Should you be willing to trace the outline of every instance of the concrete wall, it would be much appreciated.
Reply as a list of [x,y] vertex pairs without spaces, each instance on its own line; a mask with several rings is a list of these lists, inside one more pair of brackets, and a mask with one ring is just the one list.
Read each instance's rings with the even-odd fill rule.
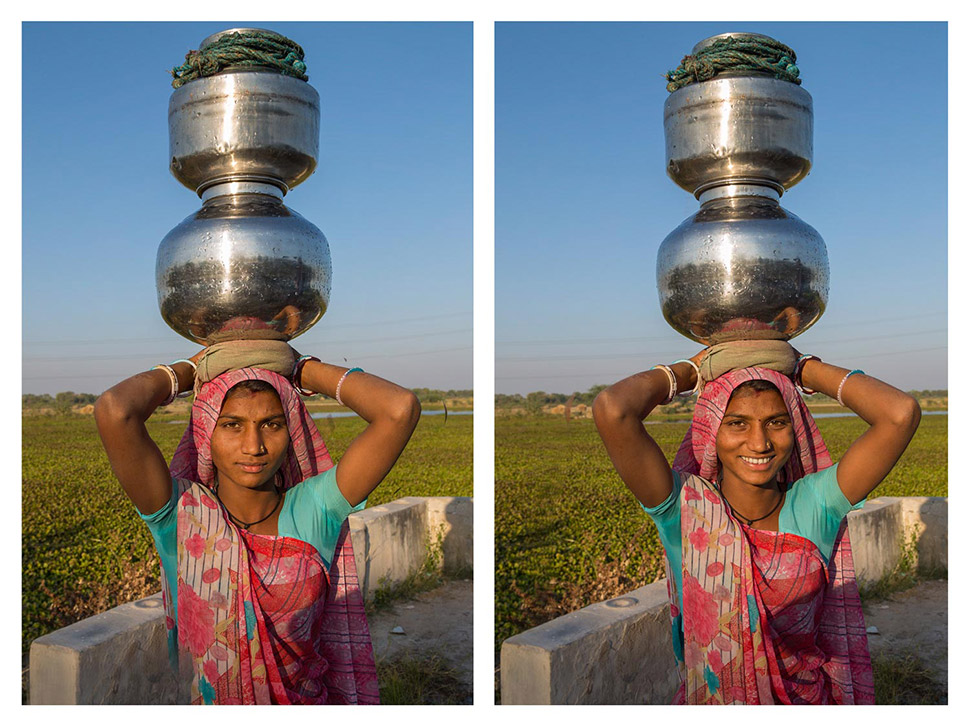
[[[672,648],[665,579],[633,591],[624,596],[592,605],[555,619],[506,640],[501,647],[501,704],[669,704],[679,685]],[[947,560],[947,498],[884,497],[868,501],[862,510],[849,514],[849,528],[857,577],[861,585],[870,584],[893,572],[913,536],[920,570],[945,569]]]
[[[88,618],[34,640],[30,648],[30,704],[164,704],[185,702],[186,680],[179,681],[169,667],[161,593]],[[442,569],[451,571],[470,567],[472,560],[472,498],[462,497],[409,497],[350,515],[350,528],[362,591],[366,600],[380,584],[397,584],[426,562],[428,542],[442,536]]]
[[447,572],[471,567],[473,526],[472,517],[472,499],[465,497],[406,497],[386,504],[367,509],[350,517],[351,534],[361,589],[367,599],[381,585],[396,585],[425,564],[429,545],[441,538],[442,557],[441,568]]

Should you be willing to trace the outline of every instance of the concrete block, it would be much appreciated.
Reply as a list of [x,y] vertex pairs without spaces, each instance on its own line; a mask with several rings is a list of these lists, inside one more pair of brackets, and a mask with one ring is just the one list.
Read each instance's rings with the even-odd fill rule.
[[595,604],[556,619],[506,640],[501,651],[502,704],[669,704],[676,691],[678,680],[671,643],[669,609],[667,602],[666,582],[662,580],[633,591],[622,597]]
[[35,704],[175,704],[179,696],[179,684],[168,663],[164,615],[160,594],[117,607],[36,639],[30,647],[30,703]]
[[361,590],[366,600],[383,584],[396,585],[424,564],[427,552],[426,497],[406,497],[353,514],[348,518]]
[[933,571],[946,570],[948,566],[948,499],[944,497],[902,497],[898,499],[901,504],[904,540],[908,547],[913,539],[916,545],[917,569],[923,571]]
[[902,508],[898,498],[881,497],[867,501],[862,509],[852,512],[848,516],[848,524],[857,581],[862,586],[873,584],[893,572],[900,560],[902,552],[902,531],[903,525]]
[[442,538],[442,564],[445,571],[453,572],[462,569],[473,567],[473,499],[469,497],[428,497],[426,501],[427,530],[433,541],[439,534]]

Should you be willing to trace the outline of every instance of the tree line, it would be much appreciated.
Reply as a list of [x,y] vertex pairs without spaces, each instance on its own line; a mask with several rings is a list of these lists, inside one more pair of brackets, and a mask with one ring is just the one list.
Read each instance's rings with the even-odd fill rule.
[[[72,391],[64,391],[54,395],[48,394],[22,394],[22,409],[52,409],[59,412],[70,412],[74,406],[93,404],[97,399],[99,395],[87,393],[76,393]],[[473,389],[458,390],[452,389],[447,390],[424,388],[411,389],[422,403],[433,403],[456,398],[473,398]]]

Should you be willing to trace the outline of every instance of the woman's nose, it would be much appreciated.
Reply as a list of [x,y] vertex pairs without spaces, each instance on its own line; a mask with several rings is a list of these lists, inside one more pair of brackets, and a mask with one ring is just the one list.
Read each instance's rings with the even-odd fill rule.
[[265,449],[258,429],[254,429],[246,433],[243,442],[243,453],[250,455],[255,455],[264,453]]
[[749,434],[748,445],[751,450],[757,452],[764,452],[771,449],[771,444],[770,439],[764,429],[758,426],[752,426]]

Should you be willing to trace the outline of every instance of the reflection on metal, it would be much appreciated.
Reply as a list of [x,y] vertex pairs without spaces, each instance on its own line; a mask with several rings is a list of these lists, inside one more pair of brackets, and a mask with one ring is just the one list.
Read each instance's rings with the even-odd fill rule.
[[[230,339],[253,338],[292,339],[312,327],[327,310],[331,285],[331,261],[328,243],[321,230],[282,203],[283,195],[313,174],[317,163],[320,126],[320,95],[308,83],[270,71],[228,69],[216,75],[190,81],[173,92],[169,104],[170,169],[177,180],[203,198],[203,207],[168,233],[159,246],[156,263],[156,283],[161,316],[178,334],[203,345]],[[203,46],[231,30],[227,30],[205,39]]]
[[[736,74],[726,73],[707,81],[691,84],[670,94],[664,108],[667,173],[677,185],[698,197],[702,208],[664,239],[657,257],[657,284],[663,316],[682,335],[706,345],[735,339],[756,338],[790,339],[805,331],[822,316],[828,297],[829,273],[827,250],[819,233],[779,205],[780,195],[803,179],[811,170],[813,149],[813,116],[811,95],[800,86],[754,73]],[[695,51],[721,36],[698,42]]]

